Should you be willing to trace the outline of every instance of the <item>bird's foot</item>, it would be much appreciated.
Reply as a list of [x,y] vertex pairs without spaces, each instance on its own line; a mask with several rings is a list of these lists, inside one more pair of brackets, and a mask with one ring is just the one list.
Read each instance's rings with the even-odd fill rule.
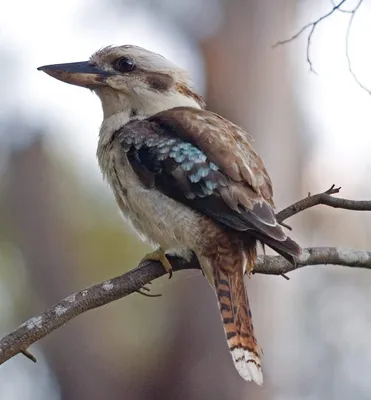
[[244,273],[248,278],[252,278],[251,277],[254,273],[254,263],[249,263],[249,261],[245,266]]
[[146,261],[159,261],[162,265],[165,270],[169,275],[169,279],[171,278],[173,273],[172,270],[172,266],[167,258],[165,253],[163,249],[160,247],[153,252],[146,255],[145,255],[141,261],[141,262]]
[[248,269],[245,273],[245,274],[249,280],[255,272],[254,273],[253,269],[249,270]]
[[[163,295],[161,294],[153,294],[149,293],[150,291],[149,287],[143,286],[136,292],[144,296],[149,297],[160,297]],[[149,283],[151,283],[150,281]]]

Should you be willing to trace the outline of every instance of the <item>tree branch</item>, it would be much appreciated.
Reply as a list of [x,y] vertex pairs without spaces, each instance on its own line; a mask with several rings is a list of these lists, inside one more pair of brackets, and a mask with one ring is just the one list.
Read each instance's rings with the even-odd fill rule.
[[278,42],[272,47],[274,48],[278,46],[278,45],[282,45],[290,42],[296,39],[304,32],[309,28],[309,33],[307,39],[307,61],[310,67],[310,71],[316,73],[313,66],[310,55],[310,50],[312,37],[317,26],[321,22],[325,19],[331,16],[335,11],[339,10],[343,11],[340,7],[348,1],[346,0],[342,0],[337,5],[333,5],[333,8],[327,13],[316,20],[312,21],[313,22],[308,23],[304,26],[295,34],[289,38]]
[[338,208],[357,211],[371,211],[371,201],[350,200],[348,199],[333,197],[332,195],[340,192],[340,187],[336,188],[333,184],[327,191],[314,195],[309,195],[305,198],[289,206],[275,215],[277,219],[280,223],[300,212],[317,205],[325,205],[329,206],[333,208]]
[[349,52],[349,41],[351,30],[356,13],[363,2],[363,0],[359,0],[358,4],[357,4],[353,10],[343,10],[343,12],[348,12],[350,15],[351,13],[350,18],[348,24],[346,35],[346,56],[348,65],[348,69],[356,83],[365,91],[370,95],[371,95],[371,90],[364,85],[358,78],[353,69]]
[[331,1],[333,7],[330,11],[317,19],[304,25],[300,30],[289,38],[278,42],[272,47],[274,48],[280,45],[286,44],[293,41],[303,34],[307,30],[309,29],[309,33],[307,37],[306,56],[307,62],[309,65],[310,71],[317,74],[313,67],[313,64],[310,53],[313,35],[318,24],[329,17],[336,12],[341,12],[350,15],[347,29],[345,37],[346,45],[346,56],[348,65],[348,69],[357,84],[364,90],[371,95],[371,90],[364,85],[358,78],[353,69],[351,61],[349,54],[349,39],[352,26],[355,15],[358,10],[362,4],[364,0],[359,0],[355,7],[352,9],[346,9],[340,8],[349,0],[342,0],[337,4],[332,0]]
[[297,261],[295,266],[281,256],[258,256],[254,270],[255,273],[258,273],[274,275],[279,275],[294,271],[305,266],[324,265],[335,265],[359,268],[371,269],[371,252],[362,250],[338,248],[336,247],[314,247],[303,249],[302,255]]
[[[35,357],[28,351],[28,347],[77,316],[87,311],[104,305],[137,292],[141,293],[146,284],[166,274],[160,263],[152,261],[145,261],[134,269],[122,275],[103,282],[69,296],[39,315],[28,320],[12,332],[0,340],[0,365],[20,352],[31,360],[36,361]],[[291,264],[281,256],[259,256],[254,269],[255,273],[279,275],[310,265],[329,264],[371,269],[371,252],[359,250],[343,249],[331,247],[304,248],[301,256],[297,261],[295,266]],[[325,192],[308,197],[288,207],[277,214],[277,218],[282,221],[308,208],[320,204],[352,210],[371,210],[371,201],[356,201],[332,197],[331,195],[339,192],[340,188],[333,186]],[[189,269],[201,269],[195,256],[189,262],[176,257],[168,256],[174,271]]]

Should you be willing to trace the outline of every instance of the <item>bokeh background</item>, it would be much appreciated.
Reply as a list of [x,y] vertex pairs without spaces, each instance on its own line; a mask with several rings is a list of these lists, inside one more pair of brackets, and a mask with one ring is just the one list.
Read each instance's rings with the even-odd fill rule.
[[[209,108],[240,124],[255,137],[255,146],[264,159],[273,181],[278,210],[308,194],[327,189],[334,183],[342,187],[343,197],[366,199],[371,197],[370,173],[371,169],[371,96],[357,85],[349,72],[345,52],[345,36],[350,14],[337,12],[318,26],[312,40],[311,57],[318,75],[310,72],[306,59],[306,34],[290,44],[272,49],[273,44],[294,34],[299,28],[333,8],[330,0],[66,0],[61,3],[45,0],[1,1],[0,25],[0,335],[6,334],[24,321],[73,292],[133,268],[148,249],[123,224],[110,190],[102,180],[94,155],[102,115],[98,99],[87,90],[65,85],[36,70],[39,65],[83,60],[100,47],[110,44],[137,44],[159,52],[190,70],[199,91],[205,96]],[[195,271],[178,272],[170,282],[164,277],[151,286],[164,297],[151,299],[136,294],[80,316],[30,348],[39,360],[36,365],[20,355],[0,366],[0,400],[112,400],[173,399],[212,400],[371,399],[371,272],[330,266],[305,268],[290,275],[290,282],[278,277],[255,276],[247,283],[258,338],[264,350],[264,388],[243,382],[235,371],[226,346],[214,295],[202,275]],[[318,206],[291,219],[294,234],[303,246],[332,245],[371,249],[371,215]],[[371,88],[370,2],[364,1],[356,16],[348,44],[354,69],[363,84]],[[352,9],[357,2],[349,0],[344,8]]]

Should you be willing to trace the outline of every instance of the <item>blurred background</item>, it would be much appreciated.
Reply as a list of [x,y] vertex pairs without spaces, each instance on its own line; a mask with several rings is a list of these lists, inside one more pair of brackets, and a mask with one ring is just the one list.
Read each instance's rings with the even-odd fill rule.
[[[371,96],[357,85],[348,70],[345,48],[345,37],[350,14],[337,12],[318,26],[312,38],[311,58],[318,75],[310,72],[306,59],[306,34],[291,43],[272,49],[276,41],[288,38],[307,23],[332,9],[331,0],[79,0],[64,0],[63,5],[46,0],[2,1],[0,18],[0,204],[0,337],[70,293],[132,269],[148,250],[122,223],[112,193],[102,179],[94,156],[102,114],[98,99],[90,91],[63,84],[36,70],[39,65],[85,60],[102,45],[136,44],[159,52],[190,71],[198,89],[208,101],[208,107],[245,128],[255,139],[255,146],[265,162],[274,184],[276,202],[278,210],[308,194],[328,189],[333,183],[343,187],[341,196],[358,199],[371,199],[370,173],[371,169]],[[169,282],[165,277],[153,283],[152,291],[164,296],[152,299],[136,294],[80,316],[30,348],[38,360],[37,365],[18,355],[0,367],[0,400],[150,399],[159,400],[213,400],[371,399],[371,272],[330,266],[304,268],[290,275],[290,281],[270,276],[255,276],[247,283],[257,336],[264,351],[264,388],[243,382],[235,372],[227,347],[214,294],[199,271],[182,271]],[[324,245],[371,249],[371,215],[318,206],[291,219],[295,237],[303,246]],[[362,83],[371,88],[371,54],[369,50],[371,3],[364,2],[355,17],[348,47],[355,73]],[[353,9],[357,2],[348,0],[343,8]]]

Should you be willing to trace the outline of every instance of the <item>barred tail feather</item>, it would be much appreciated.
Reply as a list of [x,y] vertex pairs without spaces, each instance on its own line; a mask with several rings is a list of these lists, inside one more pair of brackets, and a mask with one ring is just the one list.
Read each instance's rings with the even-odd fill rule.
[[263,380],[260,357],[261,351],[254,336],[251,314],[246,294],[243,280],[242,267],[232,273],[228,271],[220,270],[214,271],[214,278],[215,288],[219,304],[223,324],[228,344],[235,367],[242,378],[248,381],[253,381],[262,386]]

